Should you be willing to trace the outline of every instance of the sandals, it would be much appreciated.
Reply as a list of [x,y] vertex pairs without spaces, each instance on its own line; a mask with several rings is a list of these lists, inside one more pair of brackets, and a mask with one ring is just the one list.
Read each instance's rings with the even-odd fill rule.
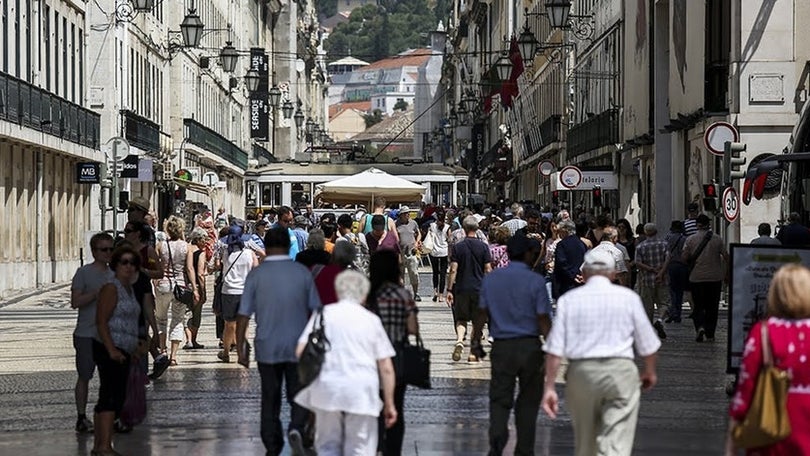
[[177,366],[177,362],[176,359],[171,359],[169,363],[169,366]]
[[218,351],[217,358],[223,362],[228,363],[230,362],[230,357],[228,353],[223,350],[219,352]]

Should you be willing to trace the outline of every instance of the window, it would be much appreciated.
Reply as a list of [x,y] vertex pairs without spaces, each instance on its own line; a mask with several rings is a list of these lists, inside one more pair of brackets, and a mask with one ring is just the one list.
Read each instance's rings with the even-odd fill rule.
[[67,18],[63,17],[62,20],[62,41],[63,63],[62,67],[63,69],[63,80],[62,89],[63,87],[62,95],[64,98],[68,98],[68,90],[69,86],[68,82],[69,68],[68,41],[67,30]]
[[76,101],[77,70],[76,65],[76,29],[75,24],[71,24],[71,44],[70,48],[71,64],[71,93],[70,100],[75,103]]
[[84,66],[83,43],[83,30],[79,27],[78,36],[78,78],[79,92],[78,96],[79,100],[78,102],[80,105],[84,105],[84,98],[85,94],[84,89]]
[[24,79],[29,82],[32,82],[33,73],[35,68],[32,62],[33,49],[32,48],[34,43],[31,37],[31,32],[32,4],[32,0],[28,0],[26,3],[25,46],[26,50],[26,61],[25,61],[27,70]]
[[16,0],[15,17],[15,38],[14,45],[16,50],[15,55],[15,65],[16,70],[15,74],[17,77],[21,77],[21,54],[20,50],[21,38],[21,23],[21,0]]
[[45,89],[50,92],[51,89],[51,38],[50,21],[51,15],[49,6],[45,5],[44,11],[43,26],[44,49],[45,53]]
[[54,69],[53,73],[54,77],[54,81],[53,93],[60,95],[59,85],[60,61],[58,53],[59,47],[59,32],[60,16],[58,12],[54,10],[54,41],[53,39],[54,56],[53,61]]
[[[7,2],[3,1],[4,2],[0,2],[0,7],[2,10],[2,37],[4,41],[8,38],[8,19]],[[4,72],[8,73],[8,50],[10,46],[2,46],[3,50],[2,68]]]

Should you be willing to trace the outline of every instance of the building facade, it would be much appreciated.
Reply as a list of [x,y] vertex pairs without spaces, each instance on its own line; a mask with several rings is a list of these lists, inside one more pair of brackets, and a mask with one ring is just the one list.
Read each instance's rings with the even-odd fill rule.
[[[292,113],[305,115],[322,126],[326,124],[326,74],[313,2],[196,0],[147,2],[143,10],[135,9],[141,1],[119,0],[76,2],[64,0],[15,0],[0,3],[0,160],[6,164],[0,174],[3,213],[15,215],[15,220],[0,228],[5,249],[0,260],[0,298],[21,290],[69,280],[79,263],[90,260],[87,241],[91,233],[103,230],[120,232],[127,217],[118,207],[137,195],[148,199],[160,220],[174,213],[190,219],[195,210],[224,208],[231,215],[244,216],[244,174],[249,168],[304,153],[306,140]],[[261,88],[279,88],[280,102],[274,107],[265,100],[258,112],[252,108],[258,92],[247,88],[254,69]],[[123,158],[131,156],[138,176],[113,178],[113,170],[124,168]],[[199,42],[189,46],[184,31],[199,34]],[[197,27],[180,26],[195,18]],[[101,183],[78,183],[80,177]],[[253,134],[257,126],[264,134]]]

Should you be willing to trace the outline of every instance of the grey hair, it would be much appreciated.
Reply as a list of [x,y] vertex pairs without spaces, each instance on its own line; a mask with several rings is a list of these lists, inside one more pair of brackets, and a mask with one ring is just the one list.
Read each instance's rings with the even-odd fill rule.
[[208,238],[208,234],[204,229],[200,227],[195,227],[191,232],[188,237],[188,243],[195,244],[201,240]]
[[658,231],[657,226],[653,223],[648,223],[644,225],[644,228],[645,234],[650,235],[654,235],[658,233]]
[[587,265],[583,265],[581,269],[584,274],[591,275],[595,275],[608,276],[612,273],[616,272],[616,268],[607,265],[601,264],[591,264]]
[[568,233],[568,235],[575,234],[576,232],[576,226],[574,222],[569,219],[566,219],[559,222],[557,227],[558,231],[562,231]]
[[308,233],[309,235],[307,239],[306,246],[307,249],[320,250],[324,250],[325,246],[325,236],[323,230],[319,229],[314,229]]
[[337,275],[335,279],[335,290],[339,300],[345,300],[355,302],[363,305],[370,289],[370,282],[363,273],[352,270],[345,270]]
[[341,242],[336,242],[332,253],[332,262],[339,265],[347,267],[353,263],[357,253],[355,246],[350,241],[339,241]]
[[465,232],[469,232],[478,230],[479,226],[478,221],[471,215],[469,215],[464,218],[463,217],[462,226]]

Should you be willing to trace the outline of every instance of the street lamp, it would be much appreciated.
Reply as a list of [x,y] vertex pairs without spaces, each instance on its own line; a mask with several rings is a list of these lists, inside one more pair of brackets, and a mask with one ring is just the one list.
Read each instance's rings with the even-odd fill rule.
[[288,99],[283,103],[282,108],[282,112],[285,119],[289,119],[293,116],[294,107],[291,101]]
[[571,2],[568,0],[547,0],[544,6],[548,14],[549,23],[552,28],[569,28],[568,20],[571,7]]
[[247,88],[249,92],[254,92],[257,90],[260,80],[260,76],[257,70],[251,69],[245,74],[244,79]]
[[501,81],[505,81],[509,79],[511,72],[512,64],[508,57],[506,53],[502,53],[501,57],[497,60],[495,65],[498,76]]
[[315,132],[316,126],[316,125],[315,121],[311,118],[309,118],[306,123],[306,133],[310,135],[311,135]]
[[538,42],[535,36],[530,30],[527,22],[526,22],[517,42],[523,61],[528,63],[533,61]]
[[220,52],[220,60],[224,71],[228,73],[233,73],[236,67],[239,55],[236,49],[229,40]]
[[299,107],[294,116],[294,121],[296,125],[296,127],[300,129],[304,124],[304,116],[300,108],[301,107]]
[[446,121],[443,125],[442,127],[445,137],[450,138],[452,134],[452,129],[453,127],[450,121]]
[[275,109],[279,107],[281,95],[281,91],[278,86],[274,86],[269,90],[268,95],[269,103],[272,108]]
[[199,45],[204,27],[199,15],[196,14],[196,9],[192,8],[189,8],[188,12],[180,26],[184,44],[187,47],[197,47]]
[[146,12],[151,11],[154,6],[154,0],[134,0],[133,2],[135,11]]

